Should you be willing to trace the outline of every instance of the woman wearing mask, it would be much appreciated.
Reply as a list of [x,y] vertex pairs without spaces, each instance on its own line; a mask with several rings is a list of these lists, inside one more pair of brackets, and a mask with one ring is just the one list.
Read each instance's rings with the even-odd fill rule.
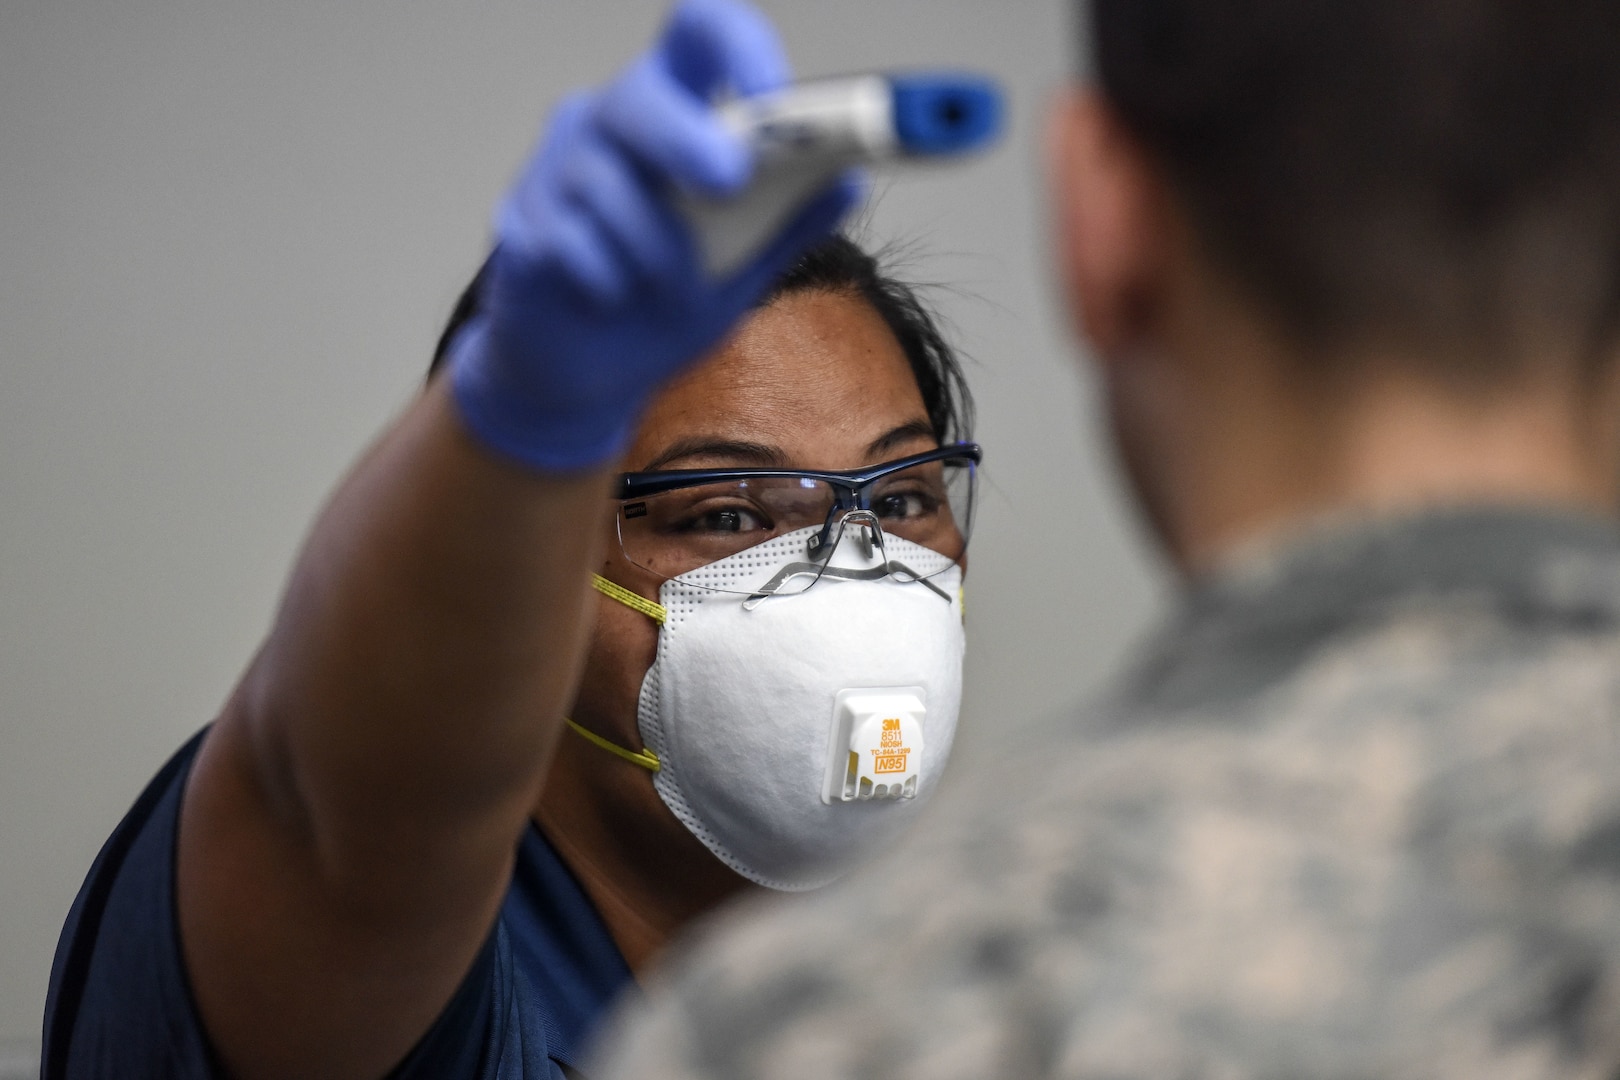
[[566,101],[497,215],[497,246],[441,344],[442,372],[356,467],[321,514],[294,571],[272,632],[219,717],[161,771],[104,849],[74,907],[58,951],[46,1021],[45,1077],[550,1077],[568,1074],[602,1009],[678,928],[749,885],[814,888],[902,827],[934,782],[951,743],[960,691],[960,594],[978,449],[963,442],[970,410],[955,360],[914,298],[832,230],[855,196],[847,180],[814,201],[746,268],[714,282],[669,203],[672,188],[720,197],[747,184],[749,159],[705,107],[715,91],[759,92],[786,73],[770,29],[747,8],[710,0],[678,9],[659,44],[607,87]]

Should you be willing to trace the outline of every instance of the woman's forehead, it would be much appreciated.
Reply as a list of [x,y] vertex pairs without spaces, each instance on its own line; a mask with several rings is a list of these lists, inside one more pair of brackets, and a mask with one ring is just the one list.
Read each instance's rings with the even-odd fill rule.
[[[755,311],[712,355],[666,387],[651,402],[629,456],[628,468],[717,466],[727,464],[775,464],[814,468],[854,468],[871,462],[873,452],[894,457],[933,443],[927,411],[904,351],[879,314],[863,300],[845,293],[807,291],[788,294]],[[776,456],[777,462],[738,460],[750,456]],[[693,451],[672,462],[669,455],[684,448]]]

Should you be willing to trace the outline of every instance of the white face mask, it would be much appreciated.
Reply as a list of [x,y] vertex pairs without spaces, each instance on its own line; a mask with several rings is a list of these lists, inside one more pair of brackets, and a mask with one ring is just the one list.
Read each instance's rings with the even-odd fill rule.
[[[900,538],[885,537],[886,559],[927,577],[925,581],[837,576],[882,568],[885,554],[849,540],[838,545],[821,580],[802,594],[748,598],[790,564],[804,562],[808,538],[819,530],[807,529],[778,537],[664,583],[659,594],[665,612],[656,658],[643,681],[638,722],[659,795],[675,815],[722,861],[757,884],[781,890],[808,890],[833,880],[905,828],[936,785],[951,746],[959,711],[964,640],[959,592],[961,572],[947,557]],[[648,612],[647,601],[607,586],[603,591]]]

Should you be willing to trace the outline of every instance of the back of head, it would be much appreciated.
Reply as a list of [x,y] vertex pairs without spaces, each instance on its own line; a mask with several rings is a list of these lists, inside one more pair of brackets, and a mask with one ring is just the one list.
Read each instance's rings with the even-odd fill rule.
[[1521,365],[1532,356],[1592,357],[1610,351],[1620,315],[1620,5],[1610,0],[1092,0],[1092,28],[1097,78],[1107,99],[1168,177],[1214,264],[1308,349],[1394,345],[1452,369],[1434,374],[1480,376]]

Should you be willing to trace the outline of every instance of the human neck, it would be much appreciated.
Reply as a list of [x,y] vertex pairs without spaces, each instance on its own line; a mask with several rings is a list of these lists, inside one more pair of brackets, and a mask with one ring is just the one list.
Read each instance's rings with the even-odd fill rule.
[[1620,401],[1613,369],[1586,380],[1574,375],[1575,365],[1527,365],[1535,371],[1558,372],[1480,389],[1425,375],[1412,357],[1385,355],[1333,357],[1332,370],[1355,374],[1333,378],[1311,375],[1311,359],[1288,356],[1273,343],[1239,337],[1224,349],[1209,348],[1192,363],[1125,376],[1159,383],[1152,391],[1115,385],[1116,409],[1134,410],[1134,422],[1149,424],[1154,450],[1142,465],[1156,523],[1178,568],[1195,577],[1221,561],[1233,549],[1316,517],[1331,515],[1388,516],[1440,505],[1486,502],[1557,506],[1615,516],[1620,492]]
[[579,740],[565,738],[559,746],[534,818],[588,895],[632,972],[640,975],[676,932],[747,887],[748,883],[722,864],[678,822],[629,764],[592,759],[603,752]]

